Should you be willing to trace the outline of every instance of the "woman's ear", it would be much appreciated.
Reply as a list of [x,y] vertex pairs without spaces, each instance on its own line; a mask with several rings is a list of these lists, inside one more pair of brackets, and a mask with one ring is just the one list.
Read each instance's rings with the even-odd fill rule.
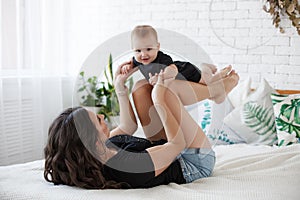
[[96,148],[96,149],[98,152],[98,153],[103,149],[102,145],[102,141],[101,143],[98,139],[95,144]]
[[96,145],[96,149],[98,152],[96,153],[100,156],[105,154],[106,152],[106,150],[104,146],[105,144],[100,140],[101,141],[97,140],[95,144]]
[[160,43],[158,41],[157,47],[159,51],[160,49]]

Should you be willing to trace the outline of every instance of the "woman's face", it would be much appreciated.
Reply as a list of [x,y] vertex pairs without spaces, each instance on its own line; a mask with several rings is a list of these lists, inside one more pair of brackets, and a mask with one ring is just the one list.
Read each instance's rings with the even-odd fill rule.
[[98,114],[93,113],[92,111],[88,111],[89,116],[91,120],[95,126],[98,131],[100,139],[101,137],[102,139],[104,134],[105,135],[107,139],[109,137],[110,133],[109,129],[106,124],[104,120],[104,115]]

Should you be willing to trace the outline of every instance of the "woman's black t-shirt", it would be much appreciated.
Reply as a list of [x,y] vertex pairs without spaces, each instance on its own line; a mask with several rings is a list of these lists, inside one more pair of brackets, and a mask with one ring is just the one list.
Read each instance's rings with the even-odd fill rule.
[[157,185],[168,184],[172,182],[180,184],[186,183],[185,179],[184,179],[179,161],[175,160],[166,170],[159,175],[155,177],[154,167],[153,163],[149,154],[145,149],[154,146],[163,144],[167,141],[162,140],[152,143],[149,140],[128,135],[119,135],[111,138],[105,143],[110,148],[114,148],[118,150],[118,153],[107,161],[104,166],[103,170],[103,174],[107,180],[113,180],[117,182],[125,182],[129,184],[132,188],[147,188],[157,186]]

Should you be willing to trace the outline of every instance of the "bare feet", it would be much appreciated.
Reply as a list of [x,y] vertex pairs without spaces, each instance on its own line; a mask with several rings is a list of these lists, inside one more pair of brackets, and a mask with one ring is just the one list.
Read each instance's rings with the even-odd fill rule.
[[[215,71],[216,72],[212,73],[212,69],[210,65],[209,67],[210,64],[205,64],[201,66],[202,68],[201,75],[201,79],[199,83],[206,84],[206,85],[222,79],[226,77],[231,72],[232,68],[232,66],[230,65],[224,68],[220,71],[219,72]],[[213,66],[215,67],[214,64]]]
[[233,70],[226,76],[226,77],[220,80],[215,81],[208,84],[208,86],[211,98],[210,99],[214,101],[214,102],[218,104],[222,103],[225,99],[228,93],[238,84],[239,78],[238,74]]
[[204,84],[205,84],[210,80],[214,73],[215,74],[217,71],[217,67],[215,65],[206,63],[202,63],[204,64],[201,64],[201,78],[199,82],[199,83]]

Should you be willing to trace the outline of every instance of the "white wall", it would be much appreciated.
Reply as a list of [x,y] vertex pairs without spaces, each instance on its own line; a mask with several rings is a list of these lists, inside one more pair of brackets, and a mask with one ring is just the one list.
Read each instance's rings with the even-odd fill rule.
[[263,78],[267,79],[272,86],[281,89],[300,89],[300,37],[289,23],[285,21],[287,33],[283,34],[279,33],[273,26],[270,16],[262,10],[261,0],[152,0],[132,0],[128,1],[120,0],[105,0],[101,1],[95,0],[67,0],[65,5],[71,8],[69,12],[74,17],[71,21],[67,22],[65,28],[74,38],[68,42],[71,51],[69,52],[71,61],[77,67],[84,61],[89,54],[93,50],[100,44],[111,37],[123,32],[130,31],[135,25],[142,24],[149,24],[157,28],[169,29],[185,35],[197,42],[209,55],[215,64],[221,68],[228,64],[232,64],[241,76],[241,80],[245,79],[247,76],[251,76],[253,83],[253,87],[256,87]]
[[[58,71],[76,74],[88,56],[101,44],[116,35],[129,31],[138,24],[149,24],[155,27],[175,31],[192,39],[207,52],[215,64],[221,68],[228,64],[232,64],[239,73],[242,80],[249,76],[253,78],[253,87],[257,86],[262,79],[266,78],[273,87],[280,89],[300,89],[300,37],[288,23],[286,26],[287,34],[281,34],[272,26],[270,16],[262,11],[260,0],[130,0],[44,0],[45,5],[41,11],[35,4],[43,1],[36,0],[32,2],[29,10],[20,10],[35,20],[27,20],[27,31],[31,38],[24,34],[24,43],[19,41],[23,32],[10,27],[7,32],[15,32],[20,34],[19,38],[14,34],[4,34],[1,30],[0,67],[0,165],[23,162],[43,157],[42,151],[49,124],[62,109],[73,104],[76,99],[72,97],[73,89],[73,78],[56,76],[52,72],[45,77],[20,76],[21,72],[16,73],[12,71],[7,78],[3,70],[10,69],[36,69],[48,67],[54,72]],[[23,20],[8,20],[14,6],[9,0],[0,3],[0,16],[7,16],[2,19],[2,30],[8,24],[13,23],[18,24]],[[45,44],[40,44],[39,30],[39,21],[43,21],[41,35],[45,36]],[[47,12],[44,19],[36,17],[42,11]],[[45,52],[41,52],[39,44],[47,47]],[[31,51],[23,51],[26,44]],[[188,53],[193,53],[194,49],[187,49]],[[17,55],[18,59],[14,58],[11,54]],[[43,58],[42,53],[47,59]]]

